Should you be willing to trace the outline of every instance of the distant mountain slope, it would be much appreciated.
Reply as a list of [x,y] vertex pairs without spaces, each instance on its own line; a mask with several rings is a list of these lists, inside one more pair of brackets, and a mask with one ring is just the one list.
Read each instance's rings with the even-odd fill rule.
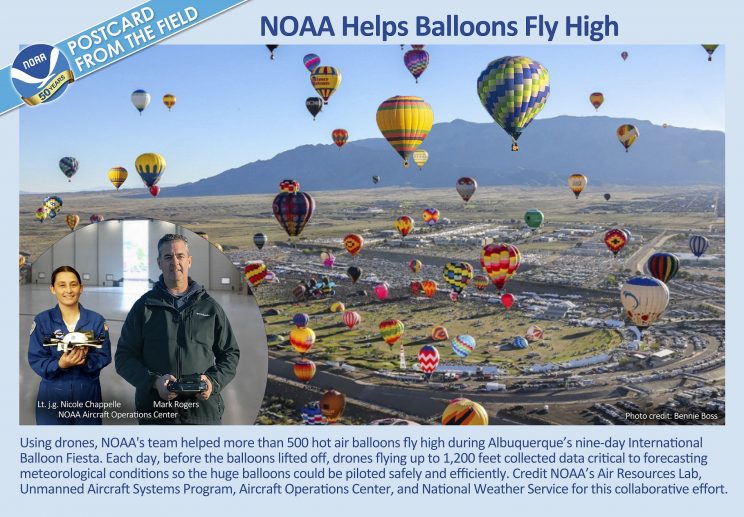
[[[398,156],[383,138],[349,142],[339,151],[335,145],[305,145],[281,153],[269,160],[253,162],[199,181],[163,189],[161,196],[173,197],[180,196],[218,195],[278,192],[278,182],[285,178],[297,179],[305,191],[365,188],[373,188],[372,175],[382,176],[379,186],[411,185],[418,187],[450,187],[461,176],[474,176],[480,185],[563,185],[571,172],[579,172],[588,176],[591,184],[683,185],[698,184],[724,185],[724,132],[656,126],[647,121],[601,117],[560,117],[534,121],[519,140],[520,152],[510,152],[510,139],[500,127],[493,123],[473,123],[460,120],[435,125],[422,146],[431,156],[421,173],[413,163],[405,170]],[[632,123],[640,130],[640,137],[626,154],[615,136],[615,129],[622,123]]]

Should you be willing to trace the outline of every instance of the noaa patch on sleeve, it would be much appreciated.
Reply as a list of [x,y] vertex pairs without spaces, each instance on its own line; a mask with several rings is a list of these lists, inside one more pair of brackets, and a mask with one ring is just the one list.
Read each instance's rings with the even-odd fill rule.
[[29,335],[32,335],[36,327],[36,322],[35,319],[32,323],[30,330]]
[[12,65],[11,72],[12,84],[22,100],[29,106],[34,106],[58,99],[64,92],[69,84],[74,81],[74,76],[66,56],[56,47],[45,44],[33,44],[23,49],[16,57]]

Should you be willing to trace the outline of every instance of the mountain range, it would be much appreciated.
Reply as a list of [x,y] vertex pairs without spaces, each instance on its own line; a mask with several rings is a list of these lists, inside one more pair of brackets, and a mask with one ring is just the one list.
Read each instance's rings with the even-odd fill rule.
[[[267,193],[278,192],[278,182],[286,178],[298,179],[304,191],[363,189],[374,187],[371,176],[378,175],[382,178],[377,186],[411,186],[421,188],[451,187],[460,176],[473,176],[481,186],[514,185],[565,185],[568,174],[576,172],[585,174],[593,185],[636,185],[643,186],[724,184],[724,133],[719,131],[657,126],[648,121],[597,116],[589,117],[558,116],[554,118],[534,121],[519,139],[520,151],[512,152],[508,135],[495,123],[475,123],[462,120],[435,124],[421,147],[429,152],[429,160],[421,172],[412,162],[408,169],[403,168],[401,158],[383,138],[350,141],[340,150],[333,144],[304,145],[283,152],[268,160],[255,161],[201,180],[163,189],[160,195],[165,197]],[[616,137],[617,126],[629,123],[639,128],[640,136],[627,153]]]

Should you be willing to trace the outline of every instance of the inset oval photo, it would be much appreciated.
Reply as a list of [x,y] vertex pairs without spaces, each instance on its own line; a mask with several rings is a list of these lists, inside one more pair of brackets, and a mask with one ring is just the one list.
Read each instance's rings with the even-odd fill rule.
[[97,222],[75,230],[54,244],[26,268],[20,284],[20,424],[94,425],[253,424],[258,414],[267,383],[268,353],[264,325],[254,294],[243,281],[241,272],[206,235],[199,235],[179,225],[163,221],[126,219]]

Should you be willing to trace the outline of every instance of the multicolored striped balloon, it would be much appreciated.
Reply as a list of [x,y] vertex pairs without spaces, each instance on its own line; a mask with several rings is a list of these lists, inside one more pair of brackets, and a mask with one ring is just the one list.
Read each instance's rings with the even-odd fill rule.
[[300,191],[300,183],[293,179],[285,179],[280,182],[279,187],[280,192],[287,192],[292,193]]
[[488,277],[487,277],[483,275],[478,275],[473,278],[473,282],[476,288],[481,291],[486,289],[490,282],[489,281]]
[[377,124],[382,134],[407,165],[409,155],[414,152],[428,135],[430,131],[434,121],[432,108],[422,98],[413,96],[395,96],[384,101],[378,108],[376,115]]
[[329,66],[317,66],[311,73],[311,83],[316,92],[324,99],[324,104],[328,104],[329,99],[341,84],[342,78],[341,72],[339,69]]
[[416,259],[412,259],[408,264],[409,269],[414,273],[418,273],[421,269],[422,267],[422,263],[420,260]]
[[307,70],[312,73],[316,68],[320,65],[321,61],[320,57],[315,54],[311,53],[303,56],[303,63]]
[[427,51],[419,49],[415,49],[409,51],[404,54],[404,63],[406,67],[413,76],[417,84],[419,78],[424,72],[428,66],[430,57]]
[[316,365],[313,361],[305,359],[301,359],[293,365],[293,371],[295,376],[299,381],[307,383],[313,378],[316,372]]
[[80,219],[79,215],[75,214],[71,214],[66,216],[66,223],[72,232],[73,232],[79,223]]
[[380,322],[379,329],[384,340],[387,344],[391,346],[400,339],[403,334],[405,329],[404,324],[400,320],[394,319],[391,319]]
[[457,398],[450,402],[442,414],[442,425],[488,425],[488,414],[483,406],[475,402],[465,398]]
[[464,358],[470,355],[476,346],[476,340],[472,336],[468,335],[459,335],[451,340],[451,344],[453,352],[459,357]]
[[549,76],[548,71],[540,64],[527,57],[515,56],[507,56],[491,62],[481,73],[477,82],[477,91],[482,104],[495,121],[512,137],[512,150],[519,150],[515,143],[524,130],[545,105],[550,93]]
[[600,92],[595,92],[591,94],[590,94],[589,98],[590,102],[595,108],[595,110],[599,110],[598,109],[602,104],[604,100],[604,95]]
[[624,248],[627,243],[628,238],[626,233],[623,230],[615,228],[607,231],[604,236],[604,241],[607,247],[613,254],[615,256]]
[[426,376],[427,380],[436,369],[440,361],[440,355],[436,347],[429,345],[424,345],[420,350],[417,357],[420,371]]
[[578,199],[581,193],[585,188],[588,182],[587,177],[582,174],[577,173],[571,174],[568,178],[568,185],[571,190],[575,195],[576,199]]
[[648,271],[653,277],[666,283],[676,275],[679,269],[679,258],[674,254],[663,252],[652,254],[647,261],[647,267]]
[[506,283],[516,272],[521,262],[521,254],[516,246],[503,243],[493,243],[485,246],[482,251],[481,256],[481,264],[484,270],[498,290],[501,291]]
[[332,139],[339,149],[340,150],[348,140],[349,135],[347,130],[340,128],[332,130]]
[[349,329],[353,329],[355,326],[361,322],[361,317],[358,312],[352,311],[345,311],[343,314],[343,322]]
[[414,151],[412,156],[414,162],[418,167],[421,171],[423,167],[429,159],[429,153],[425,150],[419,149]]
[[301,415],[304,425],[327,425],[327,420],[322,412],[318,401],[313,401],[304,405],[301,410]]
[[115,187],[118,190],[121,185],[125,182],[128,176],[127,170],[123,167],[112,167],[108,172],[108,179]]
[[543,330],[539,326],[535,325],[531,325],[527,330],[525,336],[528,342],[532,342],[540,340],[543,338]]

